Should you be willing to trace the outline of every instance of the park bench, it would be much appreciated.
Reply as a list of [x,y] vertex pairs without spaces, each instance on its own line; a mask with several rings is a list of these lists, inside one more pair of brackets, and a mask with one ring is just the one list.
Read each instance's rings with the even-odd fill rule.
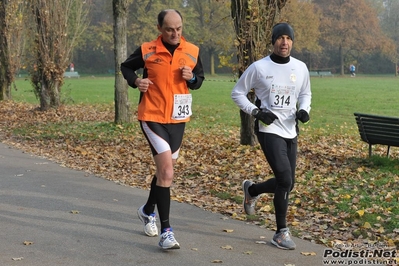
[[369,144],[369,158],[372,154],[372,145],[379,144],[388,146],[387,153],[387,157],[389,157],[390,147],[392,146],[399,147],[399,118],[393,117],[388,117],[368,114],[354,113],[359,131],[361,140]]
[[64,72],[64,77],[71,78],[76,78],[74,77],[79,78],[80,78],[80,74],[79,76],[78,72]]
[[309,71],[309,75],[312,77],[328,77],[326,76],[332,77],[334,76],[331,71],[323,71],[318,70],[314,71]]
[[330,72],[332,71],[319,71],[318,73],[320,77],[326,77],[324,76],[328,77],[326,76],[330,77],[333,77],[334,75]]

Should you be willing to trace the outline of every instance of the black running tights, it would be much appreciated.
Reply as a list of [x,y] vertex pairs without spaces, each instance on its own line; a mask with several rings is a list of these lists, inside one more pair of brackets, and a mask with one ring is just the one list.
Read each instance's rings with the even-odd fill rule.
[[288,207],[288,200],[290,191],[293,189],[295,181],[295,174],[297,150],[297,136],[293,139],[285,139],[277,135],[268,133],[258,132],[257,135],[259,142],[267,160],[274,174],[274,177],[264,182],[255,185],[255,190],[257,195],[264,193],[274,193],[273,203],[274,203],[277,228],[277,231],[286,227],[286,219]]

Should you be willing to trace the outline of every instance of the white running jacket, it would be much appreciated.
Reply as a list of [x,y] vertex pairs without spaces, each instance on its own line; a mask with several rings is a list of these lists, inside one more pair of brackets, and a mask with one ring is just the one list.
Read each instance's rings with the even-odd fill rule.
[[288,63],[283,64],[275,63],[268,56],[251,64],[241,76],[232,90],[231,97],[240,109],[249,114],[257,107],[248,100],[247,95],[252,88],[257,98],[261,100],[261,104],[260,109],[272,111],[278,118],[268,126],[259,121],[259,130],[262,132],[276,134],[284,138],[292,139],[297,136],[295,125],[296,111],[302,109],[309,113],[311,108],[311,90],[309,72],[307,66],[301,61],[292,57]]

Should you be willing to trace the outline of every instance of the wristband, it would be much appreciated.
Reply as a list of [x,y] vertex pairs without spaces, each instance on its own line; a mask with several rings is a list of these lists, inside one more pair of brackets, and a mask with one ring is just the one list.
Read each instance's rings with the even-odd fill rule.
[[190,83],[194,83],[196,78],[195,74],[193,72],[193,78],[188,81]]

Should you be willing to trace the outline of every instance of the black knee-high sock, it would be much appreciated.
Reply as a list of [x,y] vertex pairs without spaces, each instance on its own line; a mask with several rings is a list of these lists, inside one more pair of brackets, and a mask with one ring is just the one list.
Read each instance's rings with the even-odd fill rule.
[[154,176],[151,183],[149,196],[147,202],[144,207],[144,212],[148,215],[154,212],[155,211],[156,199],[156,186],[157,178],[154,174]]
[[170,187],[162,187],[156,186],[157,198],[157,207],[159,215],[161,226],[161,232],[165,229],[170,227],[169,219],[170,207],[170,201],[171,203],[170,196]]

